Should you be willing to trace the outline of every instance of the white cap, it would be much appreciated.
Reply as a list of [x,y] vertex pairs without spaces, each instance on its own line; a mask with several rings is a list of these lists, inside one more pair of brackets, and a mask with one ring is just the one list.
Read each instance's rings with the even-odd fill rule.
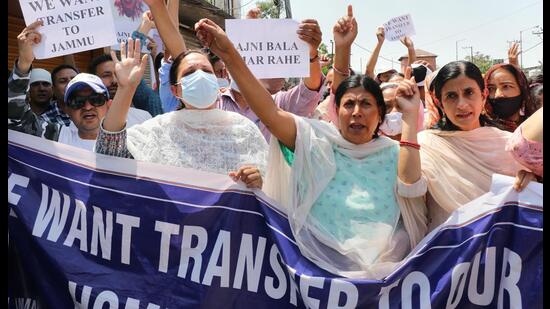
[[375,73],[376,77],[377,77],[382,74],[390,72],[397,73],[399,72],[397,70],[390,67],[391,68],[383,68],[379,70],[376,70],[376,75]]
[[30,73],[29,84],[30,85],[34,83],[34,82],[43,81],[47,82],[51,84],[52,84],[51,75],[47,70],[39,68],[35,69],[32,69]]
[[72,92],[76,90],[80,89],[84,86],[88,86],[93,89],[96,93],[100,93],[105,94],[109,100],[109,93],[107,88],[99,77],[95,75],[86,73],[78,73],[68,84],[65,93],[64,97],[64,101],[67,102]]

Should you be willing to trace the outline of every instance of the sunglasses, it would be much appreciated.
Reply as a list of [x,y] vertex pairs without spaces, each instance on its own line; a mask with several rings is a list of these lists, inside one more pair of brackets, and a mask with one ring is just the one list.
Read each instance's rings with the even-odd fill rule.
[[71,97],[66,104],[70,108],[76,110],[80,109],[84,106],[86,102],[88,102],[95,107],[103,106],[106,103],[107,99],[104,95],[100,94],[93,94],[89,96],[87,96]]

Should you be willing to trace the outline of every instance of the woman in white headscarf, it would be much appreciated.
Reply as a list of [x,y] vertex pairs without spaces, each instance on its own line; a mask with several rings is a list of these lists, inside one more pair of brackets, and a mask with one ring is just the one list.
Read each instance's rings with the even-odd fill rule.
[[294,237],[303,255],[321,267],[333,273],[346,277],[380,279],[388,275],[424,235],[425,228],[423,195],[426,191],[426,184],[419,172],[409,173],[405,166],[418,166],[420,162],[416,141],[416,124],[419,100],[417,85],[411,80],[404,81],[400,103],[404,116],[403,136],[409,143],[400,148],[398,143],[377,133],[385,114],[385,104],[378,84],[370,78],[358,75],[343,81],[342,70],[349,67],[349,50],[358,30],[350,6],[347,14],[334,28],[336,48],[335,73],[335,93],[341,130],[323,121],[295,116],[276,107],[267,91],[261,87],[221,28],[206,18],[196,23],[197,36],[215,53],[223,59],[250,106],[273,133],[265,191],[279,201],[287,214]]

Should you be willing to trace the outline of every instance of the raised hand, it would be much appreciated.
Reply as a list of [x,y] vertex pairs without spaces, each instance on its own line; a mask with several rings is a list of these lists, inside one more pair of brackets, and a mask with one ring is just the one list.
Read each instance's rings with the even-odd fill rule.
[[519,48],[519,43],[515,42],[514,42],[508,51],[508,59],[510,64],[515,64],[513,65],[519,66],[518,57],[520,53]]
[[256,7],[249,10],[246,15],[246,19],[256,19],[261,18],[261,9],[258,7]]
[[347,15],[339,19],[333,28],[334,41],[336,46],[351,46],[356,37],[358,33],[357,24],[356,20],[353,16],[353,12],[352,5],[348,5],[347,11]]
[[306,19],[301,22],[297,31],[299,38],[306,42],[309,46],[310,54],[310,58],[314,57],[318,54],[317,50],[322,40],[322,33],[318,23],[315,19]]
[[406,49],[413,48],[414,46],[414,44],[411,38],[407,36],[400,38],[400,42],[408,48]]
[[320,56],[320,62],[321,68],[328,67],[332,64],[332,58],[327,55],[323,55],[325,54],[321,55]]
[[261,189],[263,184],[263,180],[262,179],[261,174],[258,168],[254,166],[243,166],[236,172],[230,172],[229,175],[235,182],[240,180],[244,182],[248,188],[257,188]]
[[403,114],[403,119],[407,115],[415,115],[414,119],[416,122],[416,115],[418,112],[419,104],[422,104],[420,98],[419,90],[414,77],[411,77],[412,73],[412,67],[407,67],[405,71],[405,77],[400,83],[397,89],[396,93],[396,97],[398,106]]
[[378,27],[376,32],[376,36],[379,44],[382,44],[384,42],[385,38],[385,29],[382,27]]
[[149,27],[150,29],[155,28],[154,18],[150,10],[146,10],[142,15],[142,23]]
[[132,38],[129,38],[127,43],[128,47],[126,50],[126,42],[122,42],[120,46],[121,59],[119,60],[113,50],[111,52],[111,56],[115,64],[115,75],[117,79],[119,89],[121,88],[134,89],[138,86],[143,76],[147,63],[147,53],[140,57],[140,40],[136,38],[135,43]]
[[35,58],[33,51],[33,46],[39,44],[41,41],[41,34],[37,30],[37,28],[43,25],[43,21],[38,20],[25,27],[22,31],[17,37],[18,47],[18,69],[24,73],[28,72],[32,63]]
[[229,54],[229,50],[234,49],[231,42],[222,28],[212,21],[206,18],[204,18],[195,24],[196,36],[203,45],[207,47],[215,54],[223,60],[227,58]]

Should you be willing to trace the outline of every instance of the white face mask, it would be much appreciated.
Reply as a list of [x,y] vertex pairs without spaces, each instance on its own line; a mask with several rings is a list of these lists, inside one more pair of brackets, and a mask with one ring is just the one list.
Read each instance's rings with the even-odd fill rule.
[[181,85],[182,95],[181,99],[186,103],[198,109],[203,109],[208,107],[215,103],[218,96],[218,91],[219,87],[217,79],[215,75],[211,73],[207,73],[201,70],[196,70],[195,72],[187,76],[181,78],[180,83]]
[[400,112],[392,112],[385,115],[385,117],[384,121],[380,126],[379,128],[385,135],[390,136],[394,136],[402,133],[402,113]]
[[230,84],[228,80],[224,78],[217,78],[218,84],[220,88],[225,88],[229,87]]

